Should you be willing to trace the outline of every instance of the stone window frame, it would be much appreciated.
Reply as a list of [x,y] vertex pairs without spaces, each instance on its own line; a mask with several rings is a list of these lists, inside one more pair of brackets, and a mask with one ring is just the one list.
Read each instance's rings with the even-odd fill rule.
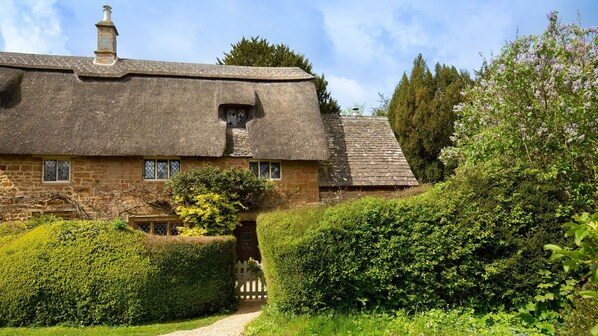
[[[282,162],[283,161],[275,160],[249,160],[248,165],[249,170],[253,173],[255,174],[255,172],[256,171],[252,170],[252,163],[257,163],[258,170],[257,175],[257,176],[261,178],[265,178],[269,180],[276,180],[274,181],[282,180],[283,175]],[[272,177],[272,163],[277,163],[279,167],[279,177]],[[268,163],[268,176],[262,176],[261,171],[261,167],[263,163]]]
[[[41,158],[41,163],[42,167],[41,174],[41,182],[44,184],[70,184],[73,174],[73,169],[72,158],[68,157],[60,156],[45,156]],[[55,174],[56,180],[45,180],[46,165],[46,161],[56,161],[55,171],[56,170]],[[58,162],[68,162],[68,179],[58,179]]]
[[[134,230],[138,230],[146,233],[152,235],[156,235],[156,225],[161,224],[166,224],[167,228],[167,235],[159,235],[169,237],[174,236],[178,236],[179,233],[173,234],[173,226],[181,226],[183,222],[180,217],[172,215],[133,215],[129,217],[128,222],[130,227]],[[149,225],[149,232],[145,231],[140,228],[141,225]]]
[[[142,163],[142,177],[144,181],[150,181],[148,182],[157,181],[165,181],[169,179],[177,173],[181,171],[182,167],[182,163],[180,157],[144,157]],[[167,161],[168,167],[168,178],[158,178],[158,174],[157,167],[158,161]],[[154,178],[147,178],[145,173],[146,165],[146,161],[154,161]],[[179,168],[177,172],[173,173],[171,171],[171,161],[178,161]]]

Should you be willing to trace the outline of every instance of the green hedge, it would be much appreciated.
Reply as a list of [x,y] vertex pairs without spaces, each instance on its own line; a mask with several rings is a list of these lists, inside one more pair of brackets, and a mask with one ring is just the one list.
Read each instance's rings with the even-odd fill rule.
[[562,273],[557,265],[549,263],[543,245],[550,242],[563,242],[561,223],[553,217],[563,194],[557,185],[543,183],[533,175],[516,172],[491,172],[487,170],[464,171],[452,180],[416,197],[399,200],[386,200],[367,198],[327,208],[303,209],[275,212],[259,216],[257,229],[269,290],[269,301],[283,309],[298,312],[311,312],[329,308],[340,309],[380,308],[418,310],[424,308],[463,306],[485,311],[514,306],[529,300],[542,280],[537,273],[547,267],[560,277]]
[[30,230],[22,230],[28,225],[0,224],[12,227],[14,234],[9,234],[11,230],[0,230],[3,233],[0,248],[0,326],[49,325],[66,322],[83,325],[98,324],[131,324],[148,321],[190,317],[227,308],[235,304],[233,267],[235,260],[235,241],[233,237],[206,238],[181,238],[153,237],[131,230],[116,230],[110,223],[99,221],[58,221],[40,225]]

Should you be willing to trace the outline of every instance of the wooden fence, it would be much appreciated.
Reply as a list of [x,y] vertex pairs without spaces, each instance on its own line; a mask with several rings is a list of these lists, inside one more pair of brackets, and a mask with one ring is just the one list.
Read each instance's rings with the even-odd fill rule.
[[[236,265],[236,288],[237,294],[240,299],[263,299],[267,298],[267,289],[263,272],[259,271],[256,272],[251,270],[252,269],[248,261],[238,261]],[[261,270],[261,263],[254,261],[254,262]]]

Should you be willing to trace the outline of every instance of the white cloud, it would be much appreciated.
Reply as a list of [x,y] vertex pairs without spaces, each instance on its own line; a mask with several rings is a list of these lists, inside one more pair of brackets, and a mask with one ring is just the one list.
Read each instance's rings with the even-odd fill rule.
[[5,51],[31,53],[60,54],[69,54],[66,44],[67,39],[62,32],[58,13],[54,7],[56,0],[21,0],[17,1],[11,0],[0,0],[0,35],[3,41],[1,49]]
[[368,113],[376,104],[378,97],[376,90],[365,87],[356,80],[346,77],[330,75],[325,77],[328,82],[328,89],[331,93],[332,97],[336,99],[343,109],[346,108],[352,107],[356,104],[360,105],[365,104],[365,109]]

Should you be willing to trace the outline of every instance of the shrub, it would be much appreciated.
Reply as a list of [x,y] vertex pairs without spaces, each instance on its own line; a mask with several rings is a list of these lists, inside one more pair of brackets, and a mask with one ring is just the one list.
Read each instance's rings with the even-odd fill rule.
[[[565,309],[563,314],[564,318],[564,322],[559,329],[559,335],[569,335],[573,336],[580,335],[587,335],[591,329],[593,332],[596,328],[595,324],[598,319],[598,300],[593,300],[585,298],[579,295],[576,295],[569,306]],[[596,291],[596,287],[587,282],[585,290],[589,290]]]
[[561,206],[560,215],[567,217],[581,210],[593,210],[597,183],[598,161],[596,150],[598,143],[598,94],[598,73],[595,68],[598,63],[598,30],[594,27],[584,28],[577,24],[561,24],[556,11],[548,14],[549,24],[541,35],[523,36],[504,46],[499,55],[493,58],[474,87],[465,91],[469,100],[453,108],[459,117],[456,122],[452,139],[455,146],[444,148],[442,156],[445,163],[455,158],[461,165],[475,165],[479,163],[492,163],[504,168],[517,167],[537,170],[546,178],[557,182],[569,195],[567,201]]
[[[178,228],[183,236],[223,235],[232,233],[232,232],[239,222],[238,210],[239,202],[231,202],[226,196],[210,192],[196,194],[189,203],[182,204],[177,207],[177,214],[183,218],[184,223],[187,227]],[[180,202],[182,198],[178,197],[174,199]]]
[[208,166],[195,170],[178,174],[169,180],[168,186],[172,191],[177,214],[182,217],[186,227],[181,228],[182,234],[189,236],[231,234],[234,229],[239,222],[238,213],[242,209],[246,210],[258,207],[263,198],[271,188],[271,184],[267,180],[259,178],[246,169],[231,169],[221,170],[217,168]]
[[258,178],[247,169],[228,169],[222,170],[215,167],[209,166],[186,172],[179,173],[168,181],[168,187],[172,190],[174,197],[178,196],[182,198],[178,203],[190,203],[198,193],[211,192],[222,195],[226,195],[233,202],[237,201],[244,207],[250,209],[255,209],[271,189],[271,185],[268,180]]
[[234,280],[232,272],[235,245],[233,237],[194,239],[190,238],[169,240],[149,237],[136,231],[115,229],[110,222],[94,221],[59,221],[45,224],[15,236],[12,240],[0,246],[0,315],[0,326],[49,325],[66,322],[83,325],[98,324],[128,324],[154,320],[189,317],[221,309],[234,304]]
[[236,262],[235,250],[236,242],[232,236],[212,237],[167,237],[146,235],[144,243],[149,252],[151,264],[159,271],[151,275],[148,293],[145,298],[148,302],[148,314],[149,320],[179,319],[192,317],[229,308],[236,303],[234,266]]
[[259,215],[257,228],[266,276],[269,286],[269,300],[284,310],[299,312],[312,312],[331,308],[345,310],[365,308],[406,309],[436,308],[451,305],[465,306],[487,311],[505,307],[509,308],[528,301],[534,295],[541,278],[537,276],[542,269],[549,268],[558,278],[563,277],[557,266],[549,263],[543,245],[554,240],[562,241],[562,226],[552,215],[560,203],[561,193],[557,186],[541,184],[536,176],[516,171],[469,170],[462,167],[456,178],[416,197],[390,201],[368,198],[327,208],[293,210]]

